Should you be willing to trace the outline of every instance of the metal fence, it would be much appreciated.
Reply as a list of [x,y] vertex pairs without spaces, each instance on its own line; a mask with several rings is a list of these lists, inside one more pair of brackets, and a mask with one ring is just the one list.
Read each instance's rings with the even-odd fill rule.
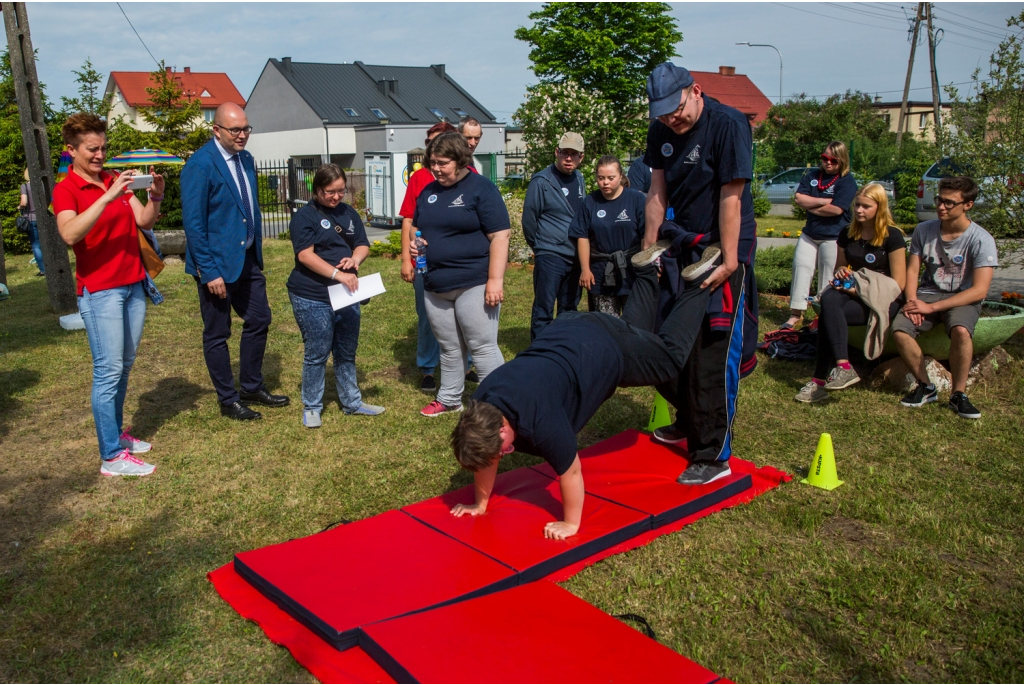
[[[275,238],[288,229],[294,212],[313,198],[313,178],[317,168],[297,164],[293,158],[286,161],[265,160],[256,162],[257,196],[262,218],[264,238]],[[347,191],[344,201],[352,205],[365,216],[365,175],[362,171],[346,172],[347,180]]]

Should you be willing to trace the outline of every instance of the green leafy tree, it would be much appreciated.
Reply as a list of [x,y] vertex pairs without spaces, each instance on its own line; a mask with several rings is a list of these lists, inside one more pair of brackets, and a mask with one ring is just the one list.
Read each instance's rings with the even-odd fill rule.
[[78,98],[61,97],[63,113],[67,115],[78,112],[86,112],[106,118],[110,110],[113,93],[102,94],[100,88],[104,79],[104,75],[94,69],[90,59],[86,58],[80,70],[73,70],[78,84]]
[[516,29],[515,37],[531,45],[530,59],[540,83],[528,88],[524,102],[512,117],[522,127],[528,151],[526,170],[531,173],[551,163],[558,138],[566,130],[577,131],[584,136],[588,161],[582,170],[590,177],[593,172],[592,164],[601,154],[612,153],[620,155],[644,148],[647,123],[644,87],[647,76],[654,67],[675,55],[675,44],[683,40],[674,19],[668,15],[669,5],[662,3],[546,3],[541,10],[529,14],[535,25]]
[[[1024,60],[1021,53],[1022,39],[1019,31],[1000,43],[990,58],[987,79],[981,80],[981,70],[975,71],[969,92],[974,94],[964,97],[954,85],[945,87],[951,104],[951,112],[944,122],[944,137],[945,149],[955,164],[973,176],[981,185],[983,195],[971,213],[974,219],[997,237],[1011,239],[1001,247],[1004,253],[1017,251],[1024,247]],[[1007,20],[1008,28],[1024,29],[1024,12]]]

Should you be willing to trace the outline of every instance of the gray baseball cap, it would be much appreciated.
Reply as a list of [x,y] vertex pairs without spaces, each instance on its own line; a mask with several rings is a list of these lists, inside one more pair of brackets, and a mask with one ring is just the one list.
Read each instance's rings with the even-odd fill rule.
[[676,66],[669,62],[657,65],[647,80],[646,90],[649,101],[649,110],[651,119],[669,114],[679,108],[682,91],[694,84],[694,79],[686,68]]
[[583,152],[584,150],[584,139],[579,133],[573,132],[565,132],[561,137],[558,144],[558,149],[568,149]]

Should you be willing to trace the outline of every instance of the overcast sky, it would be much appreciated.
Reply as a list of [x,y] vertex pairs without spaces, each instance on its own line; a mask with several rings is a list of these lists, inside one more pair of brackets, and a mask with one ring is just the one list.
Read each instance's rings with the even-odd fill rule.
[[[528,85],[536,81],[530,69],[527,45],[514,39],[514,28],[531,23],[527,15],[541,6],[537,3],[273,3],[269,2],[193,3],[121,2],[122,7],[154,57],[180,69],[226,72],[247,98],[269,57],[291,56],[295,61],[340,62],[416,66],[445,62],[448,73],[502,120],[509,121]],[[774,44],[783,54],[785,98],[798,93],[820,96],[857,89],[891,100],[900,100],[910,48],[904,14],[912,15],[916,3],[672,3],[672,12],[684,37],[674,61],[693,70],[715,71],[721,65],[736,66],[775,103],[779,90],[779,59],[774,50],[734,45],[740,41]],[[39,56],[39,75],[51,100],[76,93],[73,71],[89,56],[98,71],[151,71],[155,64],[115,3],[29,3],[28,11],[33,41]],[[988,57],[1006,31],[1005,19],[1024,11],[1024,3],[936,3],[936,27],[946,31],[937,49],[937,67],[940,84],[966,82],[976,67],[986,68]],[[912,85],[911,99],[930,100],[927,48],[918,50]]]

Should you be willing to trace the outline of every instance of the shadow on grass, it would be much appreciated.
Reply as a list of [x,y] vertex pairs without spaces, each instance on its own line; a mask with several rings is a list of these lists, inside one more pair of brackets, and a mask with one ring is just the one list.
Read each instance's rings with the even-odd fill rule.
[[870,652],[866,653],[862,646],[845,636],[842,629],[837,629],[836,622],[813,608],[800,605],[789,608],[790,621],[808,638],[817,643],[823,652],[832,656],[836,662],[835,670],[844,674],[850,681],[871,682],[896,682],[900,679],[897,673],[877,661],[870,660]]
[[0,372],[0,438],[9,432],[11,424],[22,406],[22,402],[13,396],[30,387],[37,385],[40,381],[40,375],[38,371],[23,368]]
[[198,401],[202,396],[213,392],[212,388],[204,388],[181,377],[172,377],[159,380],[155,387],[139,396],[139,410],[134,416],[133,432],[144,439],[152,436],[166,423],[181,413],[199,408]]
[[0,304],[0,352],[7,352],[48,345],[62,338],[79,335],[85,341],[85,330],[65,331],[59,326],[59,317],[50,308],[45,279],[40,277],[9,286],[11,297]]

